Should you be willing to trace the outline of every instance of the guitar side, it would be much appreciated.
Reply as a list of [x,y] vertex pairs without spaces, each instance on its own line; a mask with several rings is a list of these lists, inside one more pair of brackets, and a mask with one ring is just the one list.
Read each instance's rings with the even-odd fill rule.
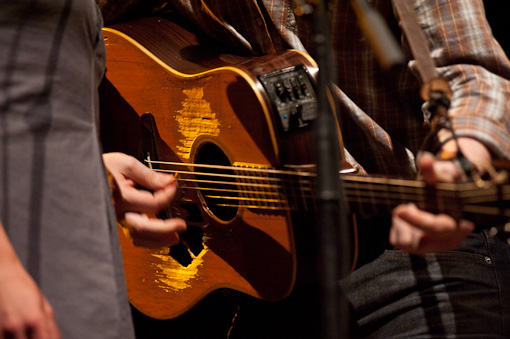
[[[223,159],[226,165],[237,165],[256,168],[266,168],[289,164],[301,165],[309,161],[310,135],[306,128],[283,135],[279,130],[269,98],[265,95],[257,75],[300,63],[313,70],[315,66],[311,60],[292,50],[279,55],[253,59],[224,54],[203,56],[205,61],[198,60],[200,42],[196,36],[175,23],[162,19],[152,18],[104,29],[107,52],[107,81],[102,88],[102,116],[106,122],[102,132],[107,151],[122,151],[145,159],[147,147],[139,146],[150,142],[157,151],[157,160],[186,164]],[[183,190],[172,213],[187,219],[189,227],[198,228],[202,232],[203,248],[190,254],[191,259],[183,265],[172,256],[169,248],[149,249],[135,247],[119,232],[124,260],[125,273],[130,301],[139,310],[149,316],[160,319],[173,318],[187,311],[214,289],[231,288],[264,300],[279,300],[287,296],[293,288],[296,275],[296,259],[290,212],[259,208],[253,209],[242,205],[225,213],[211,209],[206,200],[197,190]],[[151,141],[144,140],[145,119],[149,115],[154,123]],[[290,144],[296,152],[286,152]],[[176,170],[181,178],[182,167]],[[187,170],[194,171],[192,165]]]

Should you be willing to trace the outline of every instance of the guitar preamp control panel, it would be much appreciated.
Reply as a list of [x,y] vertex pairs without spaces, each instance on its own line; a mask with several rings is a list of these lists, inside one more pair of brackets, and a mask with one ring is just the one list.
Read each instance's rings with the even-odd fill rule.
[[281,124],[281,128],[286,131],[307,126],[309,122],[317,117],[317,102],[315,89],[310,76],[306,69],[302,64],[281,69],[268,73],[259,76],[259,79],[263,85],[272,103],[274,111],[278,114],[277,119]]

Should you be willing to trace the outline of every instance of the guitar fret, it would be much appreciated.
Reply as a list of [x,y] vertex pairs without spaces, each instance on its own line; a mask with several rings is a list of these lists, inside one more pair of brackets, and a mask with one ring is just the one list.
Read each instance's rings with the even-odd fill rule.
[[252,197],[251,204],[258,207],[259,208],[263,206],[261,202],[260,193],[260,191],[264,189],[263,185],[257,185],[255,184],[259,182],[253,179],[254,173],[246,172],[244,173],[250,178],[246,181],[254,188],[251,192],[250,196]]
[[[388,208],[388,200],[385,200],[385,203],[381,205],[377,205],[375,202],[375,194],[371,194],[370,196],[371,208],[372,212],[374,215],[378,215],[378,207],[376,206],[381,206],[386,209]],[[375,184],[371,183],[370,186],[371,193],[375,191]],[[384,188],[385,192],[387,192],[387,188],[385,185]]]
[[268,197],[267,190],[272,188],[269,185],[269,181],[267,180],[267,176],[262,172],[258,172],[260,173],[255,174],[255,178],[254,180],[258,182],[262,182],[263,184],[260,188],[260,190],[257,190],[257,197],[259,200],[259,205],[263,208],[267,208],[271,207],[267,198]]
[[245,168],[240,174],[238,180],[241,182],[244,189],[245,204],[251,208],[269,209],[273,210],[286,209],[283,197],[280,193],[279,180],[276,176],[276,174],[269,171],[261,171],[257,168]]
[[236,176],[238,176],[238,186],[240,189],[238,190],[240,198],[239,205],[245,205],[247,200],[248,202],[249,200],[249,196],[250,192],[244,188],[246,181],[245,177],[242,172],[238,169],[237,169],[233,172],[235,172]]
[[[298,177],[300,192],[303,192],[303,194],[301,194],[301,199],[303,210],[308,210],[309,208],[306,197],[305,196],[305,191],[306,193],[305,187],[307,187],[306,182],[303,181],[301,177],[301,176]],[[309,185],[308,186],[309,188]]]
[[295,180],[293,175],[286,174],[282,176],[282,193],[286,200],[288,205],[289,205],[291,210],[300,210],[299,200],[299,195],[300,195],[298,190],[296,190],[296,185]]
[[[284,182],[284,181],[281,177],[279,181],[281,183],[280,184],[273,188],[272,191],[272,195],[274,195],[278,200],[276,204],[277,207],[282,210],[286,210],[289,208],[288,197],[285,193]],[[278,179],[275,173],[270,173],[269,175],[274,179]]]

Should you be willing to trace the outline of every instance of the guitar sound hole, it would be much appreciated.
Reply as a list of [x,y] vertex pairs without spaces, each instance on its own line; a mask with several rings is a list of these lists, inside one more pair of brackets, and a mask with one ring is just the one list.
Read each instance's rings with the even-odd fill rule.
[[211,143],[207,143],[202,146],[199,151],[196,158],[195,164],[204,164],[218,166],[213,168],[196,166],[195,169],[196,173],[196,177],[199,181],[200,193],[212,214],[219,219],[223,221],[231,221],[236,215],[238,210],[239,204],[236,181],[234,177],[235,172],[230,169],[218,168],[224,166],[230,167],[231,165],[229,160],[222,150],[217,146]]

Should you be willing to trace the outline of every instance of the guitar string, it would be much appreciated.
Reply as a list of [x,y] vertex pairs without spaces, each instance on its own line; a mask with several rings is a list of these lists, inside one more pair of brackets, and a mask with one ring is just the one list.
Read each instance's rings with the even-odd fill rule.
[[[278,174],[282,175],[295,176],[301,179],[304,177],[315,178],[316,174],[314,172],[306,171],[295,171],[271,169],[252,168],[248,168],[236,166],[208,165],[173,163],[163,163],[166,164],[170,164],[175,166],[207,168],[214,169],[236,171],[244,171],[245,173],[254,172],[261,172],[267,174]],[[423,188],[424,184],[420,180],[401,179],[386,177],[369,177],[348,175],[344,177],[352,181],[365,182],[372,184],[377,184],[401,186],[406,186],[412,188]],[[238,175],[219,173],[176,170],[156,169],[158,172],[174,173],[195,175],[239,179],[252,179],[254,175]],[[270,180],[276,182],[280,181],[283,179],[275,177],[269,179],[269,177],[262,177],[263,180]],[[457,189],[458,184],[453,184],[443,183],[442,186]],[[157,163],[162,164],[163,162],[150,161],[153,163]],[[212,181],[217,183],[219,181]]]
[[[247,174],[239,175],[207,172],[155,169],[160,172],[186,174],[197,176],[202,176],[238,179],[249,179],[253,181],[258,181],[262,183],[245,183],[226,181],[195,179],[188,179],[184,180],[180,178],[181,181],[215,184],[249,187],[256,187],[273,189],[282,187],[280,183],[294,180],[268,176],[260,177],[255,177]],[[470,194],[463,199],[473,199],[493,196],[497,193],[507,196],[510,191],[510,185],[507,184],[503,185],[487,187],[480,187],[474,183],[463,183],[457,184],[441,183],[436,186],[436,191],[457,194],[461,187],[463,194]],[[388,178],[371,177],[355,176],[351,175],[344,178],[349,179],[343,184],[348,187],[356,182],[361,184],[370,185],[370,191],[374,190],[373,185],[394,186],[394,190],[400,194],[403,187],[409,189],[407,192],[411,194],[415,194],[414,189],[426,189],[425,184],[419,180]],[[225,169],[246,172],[260,172],[268,174],[278,174],[298,177],[301,182],[305,178],[315,178],[315,173],[303,171],[288,171],[272,169],[246,168],[235,166],[225,166],[192,164],[191,166],[215,169]],[[188,164],[174,163],[169,164],[190,167]],[[304,180],[310,186],[313,180]],[[483,199],[477,201],[473,200],[473,202],[483,202]],[[494,192],[497,188],[501,192]],[[383,188],[388,191],[388,186]],[[248,192],[241,191],[243,194]],[[273,183],[264,183],[264,181]]]
[[[269,198],[254,198],[213,195],[209,194],[203,196],[210,199],[229,200],[244,202],[243,207],[254,208],[261,208],[260,202],[276,204],[279,206],[268,205],[263,208],[267,209],[288,210],[294,209],[288,205],[288,198],[292,198],[296,201],[296,197],[303,199],[303,205],[306,206],[306,199],[313,203],[312,180],[304,180],[308,188],[300,190],[307,193],[301,195],[291,194],[285,194],[286,199],[281,199],[284,187],[281,183],[289,182],[289,180],[273,177],[255,177],[251,175],[232,175],[206,172],[178,171],[180,175],[186,174],[239,179],[239,178],[250,179],[250,183],[245,183],[211,180],[185,179],[181,176],[177,181],[184,182],[205,183],[241,187],[246,189],[234,189],[195,187],[183,187],[183,189],[199,190],[206,192],[224,192],[242,194],[256,193],[263,196],[276,196]],[[352,188],[352,184],[346,183],[346,192],[352,201],[372,206],[377,205],[394,205],[398,202],[405,201],[414,202],[422,205],[423,199],[416,199],[416,181],[411,181],[400,179],[391,179],[394,184],[398,183],[396,192],[389,192],[387,185],[390,179],[383,179],[381,183],[375,183],[385,185],[383,193],[379,193],[372,182],[365,183],[361,182],[354,183],[356,187]],[[308,178],[315,177],[315,173],[300,171],[285,171],[273,169],[247,168],[236,166],[224,166],[195,164],[169,163],[173,165],[188,167],[201,167],[215,169],[226,169],[244,172],[256,172],[268,174],[284,174],[298,177],[301,186],[303,181],[303,177]],[[468,205],[469,199],[465,197],[466,210],[470,212],[480,211],[484,214],[499,215],[508,213],[506,208]],[[441,192],[446,198],[460,198],[456,196],[450,197],[442,191],[426,192],[424,187],[419,187],[419,197],[428,196],[436,199]],[[478,198],[478,203],[483,202],[489,198],[494,196],[494,192],[486,192],[483,190],[470,198]],[[505,185],[505,192],[499,197],[505,200],[509,200],[508,185]],[[240,204],[218,203],[217,206],[238,207]],[[254,183],[256,180],[276,183],[277,184]],[[177,171],[156,169],[157,171],[175,173]],[[261,188],[266,191],[252,190],[248,188]],[[364,189],[359,187],[360,183],[369,187]],[[151,161],[153,163],[170,164],[166,162],[157,162]],[[256,204],[250,205],[245,202],[255,202]],[[411,185],[405,188],[404,182]],[[402,191],[403,187],[409,191]],[[445,192],[452,194],[451,190]],[[361,192],[367,192],[364,196]]]
[[[446,192],[452,193],[457,192],[459,188],[464,188],[462,193],[471,195],[467,197],[472,199],[486,196],[491,197],[496,194],[494,190],[498,189],[503,191],[497,193],[509,194],[509,184],[490,187],[480,187],[473,183],[462,183],[460,184],[438,184],[437,188]],[[411,190],[410,193],[414,193],[413,189],[425,189],[425,185],[418,180],[398,179],[392,179],[388,178],[377,181],[370,179],[364,184],[373,185],[389,185],[398,188],[399,194],[402,187],[406,187]],[[187,174],[201,176],[218,177],[239,179],[240,178],[246,178],[253,179],[254,177],[250,175],[234,175],[206,172],[200,172],[169,170],[155,169],[160,172]],[[281,185],[263,184],[241,184],[237,182],[210,180],[189,179],[185,181],[203,183],[211,183],[236,186],[245,186],[269,188],[277,188]],[[292,172],[286,171],[270,170],[269,173],[274,173],[287,174],[299,177],[301,181],[303,176],[310,177],[315,177],[315,173],[303,172]],[[352,175],[347,177],[346,186],[350,185],[349,181],[363,183],[367,178]],[[259,181],[271,181],[275,183],[285,182],[290,180],[274,177],[260,177]],[[238,170],[243,168],[237,167],[231,167],[229,168]],[[214,166],[217,168],[225,168],[225,166]],[[246,169],[245,172],[249,172],[253,169]],[[306,182],[309,184],[313,181],[310,180]],[[373,190],[372,185],[369,190]]]
[[[299,177],[299,179],[304,177],[313,178],[316,176],[315,172],[300,170],[300,167],[306,166],[293,166],[298,170],[282,170],[271,168],[263,168],[236,166],[215,165],[186,163],[157,161],[151,160],[146,163],[186,167],[186,168],[195,167],[223,170],[251,172],[257,173],[286,175]],[[412,179],[394,178],[386,176],[362,176],[345,174],[339,173],[352,181],[389,185],[415,187],[421,188],[425,186],[423,182],[417,179]],[[174,173],[178,172],[196,175],[206,175],[218,177],[235,178],[247,178],[252,179],[254,175],[234,175],[210,172],[201,172],[176,170],[156,169],[161,172]],[[470,181],[465,183],[438,183],[444,189],[449,189],[453,191],[457,190],[462,186],[475,192],[477,188],[480,189],[487,189],[487,187],[481,187],[476,183]],[[273,177],[272,181],[279,181],[279,178]],[[499,184],[500,187],[506,187],[510,185],[505,185]],[[268,180],[268,177],[260,177],[264,180]]]

